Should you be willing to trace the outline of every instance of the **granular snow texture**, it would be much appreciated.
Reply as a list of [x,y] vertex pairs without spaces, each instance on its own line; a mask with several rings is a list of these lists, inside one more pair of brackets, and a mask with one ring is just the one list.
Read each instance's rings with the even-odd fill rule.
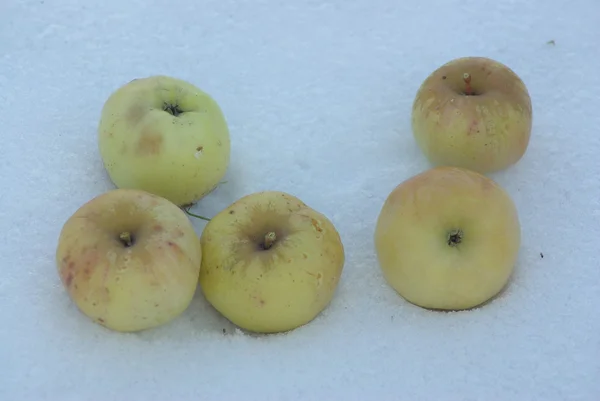
[[[4,0],[0,6],[0,207],[1,235],[0,322],[0,400],[449,400],[600,400],[600,164],[597,158],[600,151],[600,4],[597,0],[563,2],[467,0],[395,2],[386,0],[335,1],[305,0],[292,2],[215,0],[147,1]],[[223,109],[232,134],[231,163],[224,184],[192,209],[209,217],[246,194],[268,189],[290,192],[329,217],[340,232],[347,253],[343,276],[331,305],[312,323],[285,334],[256,336],[237,330],[207,304],[200,291],[184,314],[165,326],[135,334],[119,334],[102,328],[79,313],[59,282],[54,257],[59,233],[65,220],[89,199],[113,188],[100,159],[95,137],[101,107],[113,90],[132,79],[161,73],[188,80],[211,94]],[[491,176],[511,194],[518,209],[522,227],[522,245],[514,277],[506,291],[492,303],[468,312],[446,313],[428,311],[407,303],[384,282],[374,252],[373,235],[376,218],[387,195],[398,183],[430,167],[410,134],[410,110],[417,88],[430,72],[450,59],[471,55],[488,56],[509,65],[527,83],[535,111],[530,147],[519,164]],[[193,219],[194,226],[200,235],[205,222]]]

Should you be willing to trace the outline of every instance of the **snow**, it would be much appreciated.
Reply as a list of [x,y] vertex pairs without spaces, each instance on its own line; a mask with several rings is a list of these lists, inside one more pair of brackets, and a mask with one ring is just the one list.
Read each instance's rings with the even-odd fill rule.
[[[600,400],[600,240],[600,165],[595,158],[600,151],[599,2],[574,0],[568,2],[464,0],[410,2],[301,0],[296,2],[212,0],[97,2],[33,0],[4,0],[0,6],[0,181],[1,260],[0,299],[0,399],[5,400],[291,400],[339,399],[352,400]],[[114,187],[102,167],[95,138],[100,109],[112,90],[134,78],[161,73],[186,79],[213,95],[225,112],[232,136],[232,157],[225,183],[192,210],[210,217],[243,195],[268,188],[290,192],[329,217],[338,229],[347,251],[344,272],[333,302],[315,321],[288,334],[252,335],[237,330],[207,305],[200,292],[182,316],[163,327],[135,334],[118,334],[96,325],[77,312],[60,284],[53,259],[59,232],[66,219],[87,200]],[[408,304],[387,286],[376,263],[372,239],[375,220],[386,196],[399,182],[429,167],[410,134],[410,107],[417,87],[433,69],[452,58],[480,54],[506,63],[520,75],[529,88],[534,107],[533,135],[526,155],[515,167],[490,175],[508,190],[519,210],[523,237],[516,273],[506,292],[492,303],[472,311],[457,313],[430,312]],[[199,234],[205,222],[193,219]]]

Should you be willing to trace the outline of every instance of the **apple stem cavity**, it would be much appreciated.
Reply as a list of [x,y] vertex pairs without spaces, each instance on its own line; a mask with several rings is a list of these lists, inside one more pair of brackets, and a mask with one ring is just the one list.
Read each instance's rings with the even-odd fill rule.
[[474,93],[471,86],[471,75],[468,73],[464,73],[463,75],[463,79],[465,83],[465,95],[469,96],[473,96],[475,94]]
[[277,239],[276,233],[272,231],[269,231],[265,236],[263,246],[264,249],[267,250],[271,248]]
[[448,234],[447,240],[447,244],[452,247],[455,247],[462,242],[463,236],[464,235],[462,230],[458,229],[452,229]]
[[130,247],[132,246],[134,241],[133,237],[130,232],[126,231],[123,231],[119,236],[119,238],[122,243],[125,247]]
[[171,114],[176,117],[184,112],[180,109],[178,105],[174,104],[176,105],[165,103],[164,104],[163,110]]

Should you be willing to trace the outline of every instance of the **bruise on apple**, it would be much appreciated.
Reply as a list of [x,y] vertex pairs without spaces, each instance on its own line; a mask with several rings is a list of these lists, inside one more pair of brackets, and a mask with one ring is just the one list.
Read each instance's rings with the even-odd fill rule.
[[137,143],[137,152],[142,155],[156,155],[160,153],[164,139],[160,132],[156,131],[152,127],[148,126],[143,130],[139,139]]
[[[68,293],[77,303],[82,302],[88,305],[87,313],[92,313],[92,317],[98,319],[102,324],[102,316],[107,315],[107,307],[110,302],[110,291],[107,284],[108,269],[108,265],[103,265],[98,251],[99,243],[90,243],[87,245],[80,244],[79,239],[73,239],[70,247],[61,249],[62,253],[58,256],[63,255],[59,264],[59,276]],[[102,287],[94,284],[99,282],[103,283]]]
[[143,105],[145,104],[137,103],[131,106],[127,111],[125,115],[125,119],[128,124],[132,127],[134,127],[141,121],[148,111],[148,108]]

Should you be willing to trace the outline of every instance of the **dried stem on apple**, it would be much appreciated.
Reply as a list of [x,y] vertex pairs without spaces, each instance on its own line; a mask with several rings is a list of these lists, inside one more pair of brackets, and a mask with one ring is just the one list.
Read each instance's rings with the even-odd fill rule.
[[465,93],[467,96],[471,96],[474,95],[471,85],[471,77],[469,73],[464,73],[463,75],[463,79],[465,83]]
[[192,205],[187,206],[189,207],[182,207],[185,213],[193,217],[207,221],[210,221],[210,219],[206,217],[190,212],[189,209]]
[[133,244],[133,238],[130,232],[126,231],[123,231],[119,236],[119,238],[122,243],[125,247],[131,247]]
[[263,248],[266,250],[270,249],[277,239],[276,233],[272,231],[269,231],[265,236],[264,242],[263,244]]
[[448,234],[447,240],[447,244],[452,247],[454,247],[461,243],[464,235],[462,230],[460,229],[452,229]]
[[[207,221],[209,221],[212,219],[199,215],[195,214],[189,211],[189,207],[190,209],[194,204],[195,203],[191,203],[181,206],[181,207],[184,211],[187,214],[193,217]],[[227,181],[223,181],[218,185],[227,183]]]

